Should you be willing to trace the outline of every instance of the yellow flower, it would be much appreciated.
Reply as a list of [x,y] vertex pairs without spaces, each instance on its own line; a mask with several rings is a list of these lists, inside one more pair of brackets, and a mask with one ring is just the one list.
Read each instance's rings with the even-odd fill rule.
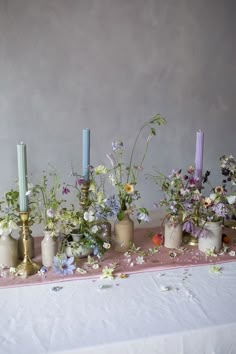
[[126,183],[124,186],[124,189],[126,193],[131,194],[134,192],[134,186],[131,184]]

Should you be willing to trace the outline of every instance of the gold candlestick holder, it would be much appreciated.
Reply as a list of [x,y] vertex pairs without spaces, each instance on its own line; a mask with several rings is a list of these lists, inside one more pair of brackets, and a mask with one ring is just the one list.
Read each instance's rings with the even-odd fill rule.
[[24,258],[22,262],[18,265],[16,274],[20,276],[24,276],[27,277],[36,273],[39,271],[39,265],[31,260],[29,255],[30,251],[30,246],[28,240],[29,240],[30,232],[28,222],[29,216],[29,212],[20,212],[20,217],[22,224],[23,244],[24,254]]
[[89,206],[89,199],[88,197],[89,193],[89,189],[90,183],[91,182],[87,181],[85,182],[84,182],[81,188],[80,202],[81,208],[82,206],[83,210],[87,210]]

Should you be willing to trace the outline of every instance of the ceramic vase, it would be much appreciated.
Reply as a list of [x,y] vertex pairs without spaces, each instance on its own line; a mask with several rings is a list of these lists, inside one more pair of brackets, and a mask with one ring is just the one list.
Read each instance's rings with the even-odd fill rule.
[[[24,251],[23,236],[22,231],[21,229],[19,233],[20,235],[20,236],[18,240],[18,255],[20,260],[23,260],[24,258]],[[29,244],[27,245],[29,252],[29,256],[31,259],[33,258],[35,254],[34,253],[34,238],[32,236],[32,232],[30,229],[30,233],[26,242]]]
[[58,245],[57,240],[54,236],[53,238],[50,231],[44,231],[44,237],[42,241],[41,242],[41,246],[42,264],[46,267],[52,267],[53,261],[54,256],[56,256],[58,248]]
[[180,247],[182,243],[182,234],[183,236],[182,225],[180,224],[174,224],[169,222],[165,224],[164,241],[164,246],[167,248],[173,248],[175,249]]
[[[71,234],[73,241],[74,242],[69,242],[65,250],[67,257],[72,257],[72,256],[76,258],[82,258],[87,257],[87,256],[92,254],[93,252],[93,250],[91,248],[81,244],[80,245],[80,241],[83,236],[83,235],[76,232],[72,232]],[[73,247],[73,244],[77,246]]]
[[134,223],[132,219],[130,218],[129,213],[125,213],[125,214],[122,220],[117,220],[114,226],[114,234],[115,232],[114,245],[115,251],[120,252],[126,252],[132,244],[134,241]]
[[101,231],[99,235],[99,237],[101,240],[110,242],[111,240],[111,223],[107,221],[102,221],[98,223],[98,225],[101,229]]
[[0,264],[3,265],[8,268],[12,267],[16,267],[16,266],[18,262],[18,241],[15,239],[9,234],[9,235],[0,237]]
[[216,253],[218,253],[222,247],[222,223],[220,222],[206,222],[203,227],[206,232],[202,232],[202,236],[199,236],[198,243],[198,247],[200,251],[205,252],[208,250],[212,250]]

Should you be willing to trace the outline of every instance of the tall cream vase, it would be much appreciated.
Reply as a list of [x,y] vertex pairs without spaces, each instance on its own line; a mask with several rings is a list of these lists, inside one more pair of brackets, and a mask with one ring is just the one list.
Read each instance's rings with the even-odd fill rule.
[[167,248],[178,248],[181,246],[182,242],[182,237],[183,233],[182,228],[182,224],[176,224],[169,222],[168,221],[165,225],[164,240],[164,246]]
[[124,216],[122,220],[118,220],[115,222],[114,229],[115,237],[114,241],[115,251],[120,252],[125,252],[127,251],[134,240],[134,223],[132,219],[130,217],[128,212],[125,212]]
[[41,250],[42,260],[42,264],[47,267],[52,267],[53,261],[54,256],[56,256],[58,248],[58,243],[56,238],[51,236],[51,231],[44,231],[44,237],[42,241],[41,242]]
[[0,264],[1,264],[8,268],[12,267],[16,267],[16,266],[18,262],[18,241],[11,236],[11,234],[8,234],[10,235],[0,237]]
[[206,231],[206,235],[198,237],[198,247],[200,251],[205,252],[208,250],[212,250],[217,253],[219,252],[222,247],[222,225],[221,221],[217,222],[206,222],[203,227]]

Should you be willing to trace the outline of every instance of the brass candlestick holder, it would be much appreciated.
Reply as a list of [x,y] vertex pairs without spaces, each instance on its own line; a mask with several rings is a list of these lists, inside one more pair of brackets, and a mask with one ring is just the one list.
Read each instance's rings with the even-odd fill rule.
[[29,240],[30,232],[28,222],[29,216],[29,212],[20,212],[20,217],[22,224],[23,244],[24,254],[24,258],[22,262],[18,265],[16,274],[20,276],[24,276],[27,277],[36,273],[39,271],[39,265],[31,261],[29,254],[30,252],[30,245],[28,241]]
[[80,204],[84,211],[86,211],[88,209],[89,205],[89,199],[88,197],[89,193],[89,189],[90,183],[91,182],[87,181],[85,182],[84,182],[81,188],[80,203]]

